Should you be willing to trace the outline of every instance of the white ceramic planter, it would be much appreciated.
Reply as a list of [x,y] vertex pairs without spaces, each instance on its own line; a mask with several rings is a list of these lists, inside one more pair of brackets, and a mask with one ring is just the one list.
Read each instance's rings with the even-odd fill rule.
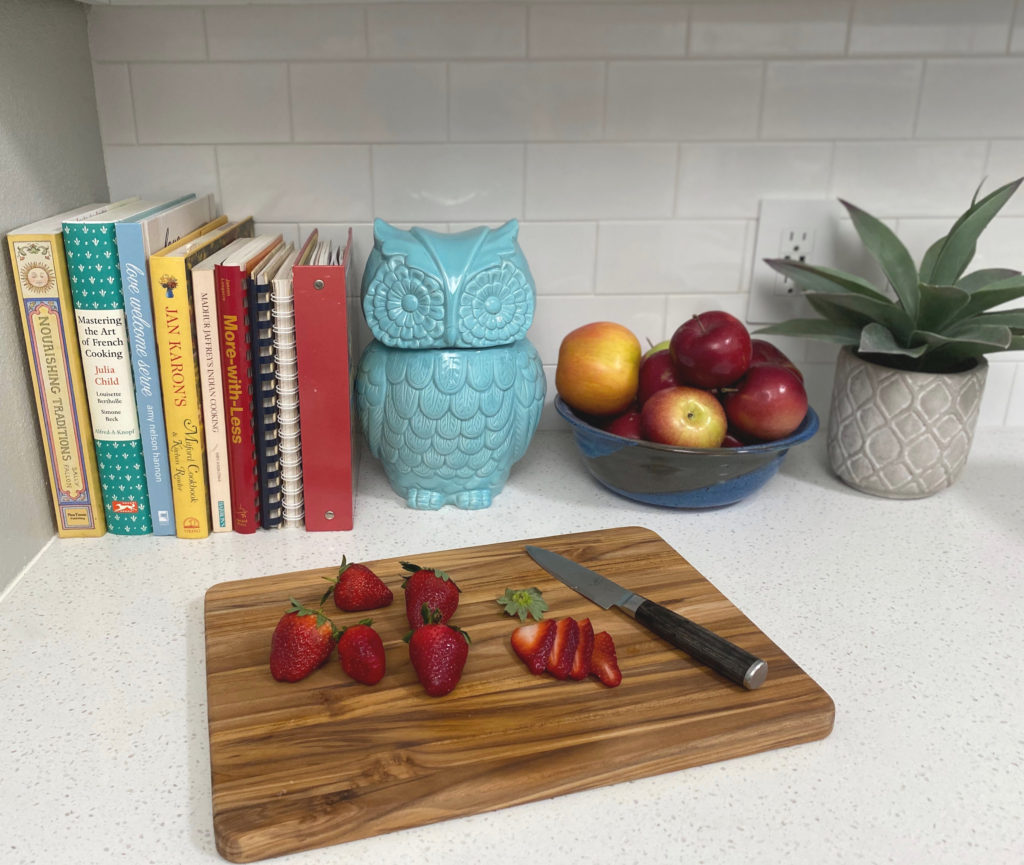
[[846,484],[867,493],[890,498],[907,499],[926,497],[946,488],[956,480],[967,460],[980,407],[988,366],[983,357],[973,369],[949,375],[902,371],[865,361],[846,346],[838,355],[828,429],[828,453],[832,469]]

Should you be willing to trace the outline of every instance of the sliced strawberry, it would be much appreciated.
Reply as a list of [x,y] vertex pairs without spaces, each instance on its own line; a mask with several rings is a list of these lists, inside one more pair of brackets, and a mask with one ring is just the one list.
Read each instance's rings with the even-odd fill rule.
[[579,626],[575,619],[568,617],[555,621],[555,635],[547,661],[546,670],[558,679],[566,679],[571,671],[579,638]]
[[614,687],[620,684],[622,676],[618,666],[614,643],[612,638],[608,632],[603,631],[595,634],[591,663],[591,673],[597,677],[603,684],[609,687]]
[[541,674],[546,670],[547,662],[555,636],[556,626],[554,620],[544,620],[519,627],[512,632],[511,639],[512,646],[517,655],[524,661],[531,672],[537,675]]
[[594,641],[594,629],[588,617],[578,622],[579,630],[579,638],[571,669],[569,673],[570,678],[578,680],[585,679],[591,670]]

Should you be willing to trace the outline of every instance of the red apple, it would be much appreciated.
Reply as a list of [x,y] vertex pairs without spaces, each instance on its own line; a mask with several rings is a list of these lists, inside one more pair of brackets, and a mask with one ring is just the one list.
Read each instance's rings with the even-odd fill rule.
[[641,413],[637,408],[633,407],[604,424],[602,428],[609,433],[632,439],[642,439]]
[[649,441],[683,447],[700,448],[720,447],[726,434],[727,420],[723,406],[710,391],[684,386],[660,389],[648,399],[641,409],[641,421],[644,438]]
[[676,329],[670,341],[670,349],[680,380],[687,384],[702,388],[714,388],[726,386],[736,381],[746,372],[751,360],[751,340],[748,330],[741,321],[725,311],[709,311],[694,316]]
[[727,433],[722,442],[721,447],[743,447],[745,443],[731,433]]
[[670,353],[666,348],[644,356],[640,363],[637,402],[641,407],[652,394],[661,389],[684,384],[677,377],[675,365]]
[[798,376],[785,367],[773,365],[763,365],[750,368],[733,390],[725,394],[723,402],[730,427],[742,436],[767,441],[779,439],[789,435],[798,428],[807,413],[808,403],[806,392]]
[[751,341],[752,349],[751,366],[768,365],[776,365],[785,367],[793,371],[803,382],[803,374],[784,352],[768,341],[753,337]]
[[572,331],[562,339],[557,363],[555,382],[557,392],[570,407],[577,411],[597,416],[608,416],[622,413],[633,403],[637,392],[641,349],[639,341],[630,330],[619,324],[601,321],[587,324]]

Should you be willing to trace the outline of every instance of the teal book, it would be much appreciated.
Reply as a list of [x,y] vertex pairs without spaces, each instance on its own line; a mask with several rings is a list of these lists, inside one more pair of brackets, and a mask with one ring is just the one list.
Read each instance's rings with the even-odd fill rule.
[[133,199],[100,215],[65,221],[63,231],[72,298],[108,532],[127,535],[150,534],[153,528],[135,395],[115,227],[118,220],[134,218],[165,208],[169,203]]

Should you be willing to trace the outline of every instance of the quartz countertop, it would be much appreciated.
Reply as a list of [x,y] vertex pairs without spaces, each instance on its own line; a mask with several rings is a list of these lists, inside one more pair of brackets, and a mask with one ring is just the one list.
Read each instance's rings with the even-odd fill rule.
[[219,863],[212,831],[205,692],[203,602],[206,589],[222,581],[336,564],[343,554],[357,561],[616,526],[643,525],[663,536],[832,696],[836,706],[835,730],[824,740],[271,860],[301,863],[369,862],[390,865],[433,858],[491,865],[518,863],[535,854],[555,863],[858,863],[1018,865],[1024,860],[1023,669],[1024,650],[1024,428],[979,429],[968,465],[956,485],[929,499],[891,502],[845,488],[827,469],[824,434],[791,451],[779,474],[750,499],[720,510],[684,513],[635,504],[606,492],[584,472],[568,432],[541,431],[489,510],[413,512],[391,491],[373,458],[362,459],[353,532],[311,534],[301,530],[215,535],[202,541],[117,537],[52,541],[0,600],[0,727],[5,741],[0,769],[0,860],[4,863]]

